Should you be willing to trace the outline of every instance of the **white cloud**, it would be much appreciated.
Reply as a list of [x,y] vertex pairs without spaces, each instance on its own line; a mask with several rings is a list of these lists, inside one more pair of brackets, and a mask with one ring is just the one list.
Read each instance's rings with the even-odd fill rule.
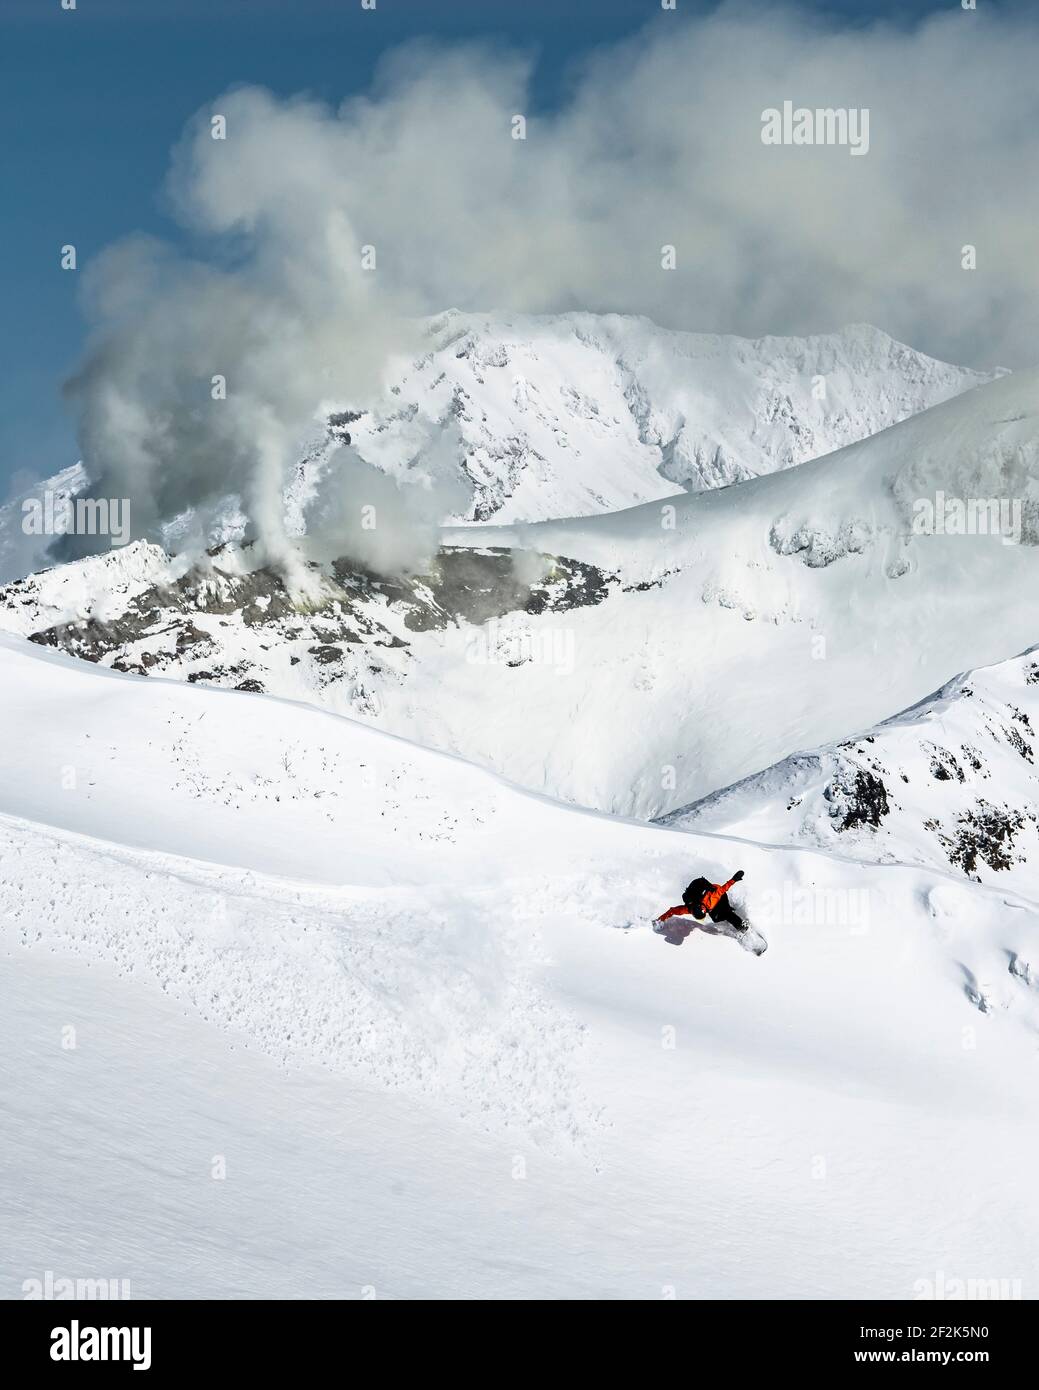
[[[239,491],[273,560],[292,550],[281,529],[280,487],[299,437],[321,398],[368,401],[378,389],[386,354],[407,344],[406,317],[452,306],[537,312],[576,308],[644,313],[670,326],[753,335],[818,331],[867,320],[935,355],[978,366],[1034,363],[1039,283],[1034,241],[1039,218],[1039,28],[1030,18],[951,10],[918,26],[841,29],[815,15],[729,6],[702,20],[661,13],[641,36],[588,59],[562,109],[546,116],[531,109],[527,60],[488,46],[409,45],[383,63],[370,93],[334,111],[308,100],[282,101],[254,88],[230,92],[196,117],[175,154],[169,190],[178,216],[209,241],[208,263],[188,263],[139,240],[111,249],[93,270],[90,284],[99,333],[71,393],[80,406],[83,457],[113,496],[132,495],[138,528]],[[761,141],[762,112],[789,99],[797,106],[870,109],[868,153],[855,158],[847,147],[766,145]],[[215,372],[227,376],[228,400],[211,402],[208,383]],[[210,138],[213,112],[227,117],[227,140]],[[977,247],[978,270],[961,269],[961,247]],[[676,247],[677,270],[661,270],[661,246]],[[527,140],[511,138],[516,113],[527,118]],[[361,268],[364,245],[375,246],[377,270]]]

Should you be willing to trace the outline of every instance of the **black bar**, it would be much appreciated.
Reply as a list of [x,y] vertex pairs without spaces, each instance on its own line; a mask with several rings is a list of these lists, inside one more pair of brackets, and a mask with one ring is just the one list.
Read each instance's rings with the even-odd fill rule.
[[[866,1380],[905,1365],[1009,1370],[1020,1356],[1023,1332],[1033,1319],[1032,1307],[1013,1300],[791,1302],[669,1301],[654,1313],[648,1304],[627,1304],[623,1322],[608,1303],[566,1303],[564,1311],[550,1301],[453,1309],[438,1301],[415,1308],[386,1300],[383,1308],[357,1301],[273,1302],[10,1302],[0,1305],[6,1383],[31,1387],[37,1377],[129,1376],[132,1383],[177,1383],[191,1390],[191,1377],[262,1376],[265,1383],[283,1376],[369,1378],[372,1357],[383,1368],[376,1374],[396,1379],[405,1371],[438,1377],[476,1357],[487,1373],[514,1378],[527,1364],[541,1382],[559,1370],[545,1337],[562,1333],[568,1359],[580,1355],[585,1385],[598,1362],[613,1379],[626,1359],[637,1355],[645,1376],[648,1362],[689,1358],[689,1375],[736,1378],[758,1371],[771,1377],[803,1369],[861,1374]],[[497,1366],[487,1365],[486,1338],[496,1331],[504,1339]],[[103,1346],[122,1353],[122,1360],[84,1360]],[[399,1334],[420,1331],[432,1316],[433,1336],[410,1341]],[[93,1336],[91,1329],[120,1329],[119,1336]],[[649,1344],[634,1339],[643,1331],[663,1340]],[[55,1359],[54,1354],[70,1354],[75,1347],[77,1359]]]

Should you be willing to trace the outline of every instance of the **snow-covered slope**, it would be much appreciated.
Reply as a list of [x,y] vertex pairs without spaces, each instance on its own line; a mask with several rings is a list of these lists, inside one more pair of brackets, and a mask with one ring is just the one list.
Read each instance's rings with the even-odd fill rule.
[[[1033,1085],[1039,943],[1034,902],[932,867],[868,867],[805,849],[774,849],[611,820],[516,790],[487,773],[330,714],[257,696],[121,675],[11,637],[0,638],[0,753],[0,1074],[3,1240],[0,1292],[19,1298],[30,1276],[129,1278],[134,1296],[498,1296],[619,1297],[910,1296],[939,1277],[1019,1280],[1025,1297],[1035,1290],[1038,1237],[1027,1155],[1039,1139]],[[679,952],[636,921],[673,900],[694,872],[719,877],[738,865],[747,871],[737,899],[772,940],[760,960],[726,939],[696,933]]]
[[[936,361],[863,324],[804,339],[769,337],[755,340],[663,330],[645,318],[581,313],[507,319],[450,311],[424,327],[428,349],[416,360],[391,365],[388,405],[350,420],[347,427],[361,456],[391,473],[402,473],[416,457],[435,478],[460,472],[472,491],[468,520],[510,522],[599,514],[685,490],[707,490],[788,467],[846,445],[989,379],[978,373]],[[352,402],[343,401],[336,410],[349,416]]]
[[1017,658],[956,677],[932,697],[854,739],[790,757],[774,766],[664,819],[672,827],[724,833],[770,843],[811,845],[869,862],[899,862],[960,871],[979,881],[1013,888],[1039,900],[1039,772],[1036,765],[1036,732],[1039,727],[1039,649]]
[[[1003,377],[823,459],[738,485],[603,516],[528,526],[454,529],[429,574],[400,582],[379,581],[344,563],[324,567],[325,599],[294,605],[276,574],[248,569],[248,555],[228,549],[203,570],[181,573],[157,549],[141,546],[49,572],[0,591],[0,626],[119,668],[266,691],[368,718],[382,727],[490,766],[518,783],[598,809],[650,818],[685,805],[804,748],[855,734],[932,692],[957,672],[1008,657],[1036,642],[1034,591],[1039,572],[1039,372]],[[999,535],[915,534],[916,505],[943,494],[952,499],[994,498],[1019,509],[1020,542],[1008,545]]]

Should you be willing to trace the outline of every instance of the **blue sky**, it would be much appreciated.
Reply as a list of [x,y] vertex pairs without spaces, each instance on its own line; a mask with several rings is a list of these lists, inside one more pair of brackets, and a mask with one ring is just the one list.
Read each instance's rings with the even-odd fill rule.
[[[661,19],[657,0],[379,0],[375,13],[362,11],[358,0],[79,0],[75,12],[62,12],[59,0],[4,0],[0,57],[4,207],[0,285],[4,327],[0,374],[0,495],[11,478],[50,473],[76,459],[73,436],[60,403],[60,385],[82,348],[83,326],[76,301],[77,277],[59,269],[59,247],[74,242],[82,265],[105,244],[132,231],[145,231],[176,240],[181,234],[163,210],[161,188],[170,149],[191,113],[233,83],[258,83],[284,95],[305,90],[333,103],[367,86],[380,53],[408,38],[427,33],[446,39],[496,36],[534,49],[538,56],[535,98],[548,109],[566,94],[568,69],[587,51]],[[841,14],[851,27],[888,15],[901,24],[932,10],[946,10],[953,1],[895,0],[891,3],[837,3],[814,7]],[[678,0],[686,14],[713,7]]]

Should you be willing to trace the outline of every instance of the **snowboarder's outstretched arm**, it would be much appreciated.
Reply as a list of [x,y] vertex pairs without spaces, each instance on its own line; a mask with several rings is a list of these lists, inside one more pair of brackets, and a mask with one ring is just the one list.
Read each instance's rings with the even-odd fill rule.
[[710,912],[720,901],[727,891],[744,877],[744,872],[740,870],[728,881],[722,885],[715,885],[704,896],[702,905],[705,912]]

